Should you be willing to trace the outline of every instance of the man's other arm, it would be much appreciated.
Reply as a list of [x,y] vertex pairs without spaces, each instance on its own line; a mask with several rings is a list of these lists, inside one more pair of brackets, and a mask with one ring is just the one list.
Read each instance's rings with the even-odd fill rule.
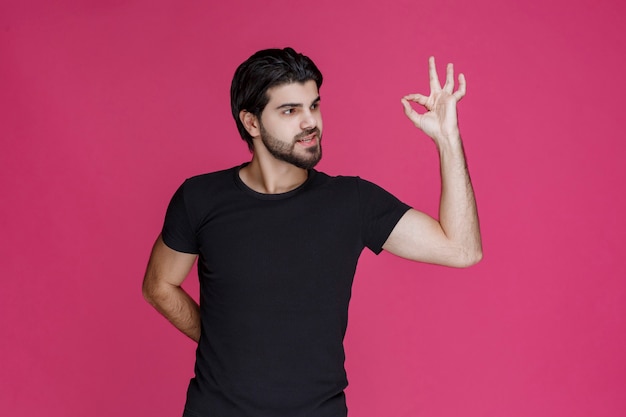
[[177,328],[197,343],[200,337],[200,322],[199,305],[180,287],[196,260],[197,255],[178,252],[168,247],[159,236],[154,244],[143,282],[142,291],[145,299]]
[[[382,248],[401,257],[412,260],[455,267],[468,267],[482,260],[482,247],[478,216],[473,189],[468,171],[458,124],[456,106],[458,101],[466,94],[466,84],[464,75],[459,75],[459,89],[454,91],[453,65],[448,63],[445,86],[441,87],[435,67],[434,57],[429,59],[430,95],[413,94],[405,96],[402,100],[406,116],[435,142],[440,156],[441,182],[441,195],[438,221],[424,213],[411,209],[400,219]],[[423,105],[428,112],[419,115],[410,105],[410,101]]]

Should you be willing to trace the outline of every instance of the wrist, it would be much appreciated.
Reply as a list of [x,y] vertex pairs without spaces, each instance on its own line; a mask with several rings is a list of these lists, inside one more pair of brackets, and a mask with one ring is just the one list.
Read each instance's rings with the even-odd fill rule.
[[434,139],[437,146],[440,151],[458,149],[462,147],[462,142],[460,134],[458,130],[456,132],[446,133],[448,134],[443,134]]

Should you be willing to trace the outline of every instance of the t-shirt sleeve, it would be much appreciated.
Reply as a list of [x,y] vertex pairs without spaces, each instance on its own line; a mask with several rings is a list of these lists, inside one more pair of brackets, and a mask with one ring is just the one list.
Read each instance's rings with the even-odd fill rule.
[[364,245],[378,255],[381,251],[384,244],[395,226],[400,219],[411,207],[397,199],[395,196],[378,186],[372,183],[358,178],[359,196],[359,211],[361,218],[361,226]]
[[167,246],[176,251],[181,252],[194,254],[198,254],[198,247],[195,233],[191,224],[190,218],[185,199],[185,187],[186,183],[183,183],[174,194],[168,206],[162,231],[162,239]]

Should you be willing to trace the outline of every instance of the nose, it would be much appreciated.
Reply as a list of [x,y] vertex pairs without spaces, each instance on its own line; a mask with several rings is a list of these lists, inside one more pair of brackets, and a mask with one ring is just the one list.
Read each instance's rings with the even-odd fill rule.
[[302,113],[302,116],[303,114],[300,124],[300,128],[303,130],[309,130],[313,128],[317,127],[318,122],[316,116],[310,111],[312,110],[308,110]]

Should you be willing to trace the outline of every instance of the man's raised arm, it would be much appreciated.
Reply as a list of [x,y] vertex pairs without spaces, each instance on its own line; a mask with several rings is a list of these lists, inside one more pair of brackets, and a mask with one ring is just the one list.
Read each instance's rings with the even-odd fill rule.
[[[438,221],[424,213],[411,209],[401,218],[384,245],[384,249],[399,256],[412,260],[454,267],[468,267],[482,260],[482,246],[475,198],[469,175],[458,125],[456,105],[466,93],[466,83],[464,75],[460,73],[458,90],[454,92],[454,72],[452,63],[447,65],[445,85],[441,87],[435,66],[435,61],[432,56],[429,60],[430,95],[411,94],[401,98],[406,116],[435,142],[440,156],[441,184],[441,196]],[[426,108],[426,113],[420,114],[413,109],[410,102],[414,102]]]

